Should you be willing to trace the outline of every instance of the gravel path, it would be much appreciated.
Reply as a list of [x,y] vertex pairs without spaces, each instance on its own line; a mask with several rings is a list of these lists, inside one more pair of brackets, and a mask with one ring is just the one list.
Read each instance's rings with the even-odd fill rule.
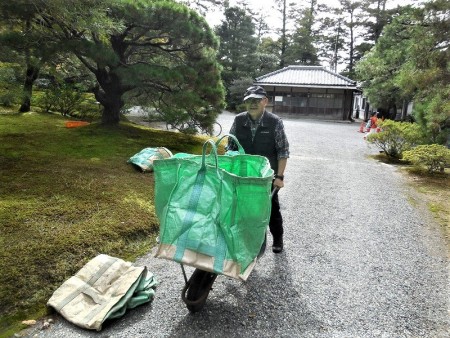
[[[179,296],[184,283],[180,266],[173,262],[153,258],[151,253],[137,261],[137,265],[145,265],[157,276],[160,283],[153,303],[131,310],[125,317],[106,325],[100,333],[78,329],[57,315],[50,329],[30,331],[29,336],[42,337],[290,337],[450,337],[450,296],[448,253],[442,235],[427,215],[421,213],[412,205],[414,194],[394,167],[380,163],[367,157],[379,151],[367,146],[357,124],[297,120],[287,117],[283,119],[291,145],[291,155],[286,172],[286,187],[279,193],[285,222],[285,251],[277,256],[268,249],[246,283],[222,276],[218,276],[203,312],[190,314]],[[219,118],[225,130],[229,130],[233,115],[226,113]]]

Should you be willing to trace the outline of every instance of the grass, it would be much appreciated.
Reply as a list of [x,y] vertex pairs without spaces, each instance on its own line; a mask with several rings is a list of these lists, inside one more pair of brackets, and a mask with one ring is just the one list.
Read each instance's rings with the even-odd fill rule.
[[394,165],[398,165],[407,180],[409,185],[414,188],[418,194],[418,198],[410,197],[410,202],[414,207],[419,208],[423,207],[429,211],[433,216],[435,221],[440,225],[444,237],[446,238],[447,246],[450,251],[450,169],[446,168],[444,173],[436,173],[432,174],[428,173],[426,169],[408,165],[402,161],[388,158],[383,153],[374,157],[380,161]]
[[34,113],[16,114],[3,110],[0,114],[0,272],[0,337],[7,337],[22,328],[20,322],[25,319],[37,318],[47,313],[46,302],[57,287],[100,252],[131,261],[149,251],[155,243],[158,225],[153,206],[153,174],[142,174],[126,163],[129,157],[146,147],[164,146],[175,152],[200,153],[203,139],[176,133],[171,133],[138,126],[125,122],[113,127],[108,127],[93,123],[88,126],[69,129],[64,126],[65,119],[58,115]]
[[422,201],[433,216],[436,222],[440,224],[450,249],[450,174],[449,169],[446,169],[445,173],[442,173],[431,175],[424,170],[419,170],[413,167],[407,167],[403,169],[409,180],[409,184],[416,189],[420,196]]

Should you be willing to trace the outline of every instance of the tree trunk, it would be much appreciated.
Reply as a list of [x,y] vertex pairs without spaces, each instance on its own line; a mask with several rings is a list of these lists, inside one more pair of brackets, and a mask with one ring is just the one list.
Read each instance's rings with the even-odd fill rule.
[[108,102],[104,104],[104,108],[102,116],[102,123],[104,124],[111,125],[118,124],[120,121],[120,112],[123,105],[123,102],[120,100],[111,100],[114,102]]
[[407,116],[408,105],[408,101],[407,100],[403,100],[402,110],[401,117],[401,121],[405,121]]
[[19,112],[29,112],[31,108],[31,104],[32,90],[34,82],[37,78],[39,73],[39,68],[28,64],[27,67],[24,85],[23,90],[23,96],[22,103],[19,109]]
[[98,102],[103,106],[102,121],[103,124],[112,125],[120,123],[120,113],[124,103],[122,99],[123,94],[120,90],[118,86],[110,85],[112,86],[106,86],[106,91],[97,87],[94,91],[95,96]]
[[286,23],[287,19],[286,12],[286,0],[283,0],[283,5],[282,16],[283,14],[282,23],[282,32],[281,41],[280,60],[279,67],[282,68],[285,66],[285,61],[287,44],[286,29]]

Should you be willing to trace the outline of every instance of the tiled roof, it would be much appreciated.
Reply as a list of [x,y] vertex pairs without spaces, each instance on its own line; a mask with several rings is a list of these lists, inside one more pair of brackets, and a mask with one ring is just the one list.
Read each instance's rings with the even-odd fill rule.
[[278,86],[305,87],[343,88],[354,89],[356,88],[356,81],[353,81],[348,78],[328,70],[321,66],[289,66],[284,68],[267,74],[257,78],[254,84],[263,86],[267,85]]

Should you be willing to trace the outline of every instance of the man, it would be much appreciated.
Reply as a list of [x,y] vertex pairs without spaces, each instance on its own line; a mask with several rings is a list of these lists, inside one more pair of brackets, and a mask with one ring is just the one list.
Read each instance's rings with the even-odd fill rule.
[[[284,173],[289,155],[289,144],[285,132],[282,120],[277,116],[265,110],[268,100],[266,91],[261,86],[253,86],[247,89],[244,98],[244,102],[247,111],[237,115],[230,130],[230,134],[234,134],[244,149],[246,153],[250,154],[266,156],[269,160],[272,168],[275,174],[273,183],[273,187],[280,189],[284,187]],[[272,249],[274,253],[281,253],[283,249],[283,222],[277,193],[272,197],[272,206],[269,227],[271,233],[273,237],[273,244]],[[228,149],[237,150],[236,145],[230,140]]]

